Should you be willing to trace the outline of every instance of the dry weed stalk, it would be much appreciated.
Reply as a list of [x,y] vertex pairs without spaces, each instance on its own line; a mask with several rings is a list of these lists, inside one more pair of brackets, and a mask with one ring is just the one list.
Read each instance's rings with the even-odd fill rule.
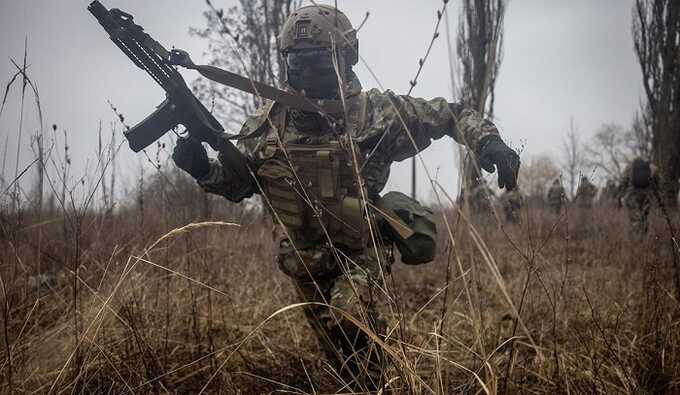
[[[282,391],[304,394],[349,391],[346,382],[325,362],[300,311],[308,304],[295,302],[287,280],[272,264],[275,251],[269,230],[273,224],[259,212],[220,202],[198,214],[195,205],[204,195],[186,177],[159,169],[153,162],[156,173],[140,177],[138,203],[122,201],[106,216],[91,208],[92,198],[103,181],[107,164],[100,162],[93,188],[80,201],[69,172],[68,146],[64,140],[64,158],[54,158],[47,149],[45,178],[61,209],[39,216],[28,209],[21,213],[0,206],[0,271],[3,324],[2,392],[167,393],[252,393]],[[655,244],[655,237],[667,237],[667,229],[658,217],[647,238],[635,240],[619,230],[626,226],[621,212],[593,214],[588,234],[583,229],[578,209],[571,207],[565,216],[554,217],[542,207],[526,206],[521,226],[481,223],[452,207],[452,200],[425,168],[440,207],[440,228],[446,229],[439,242],[446,249],[437,261],[425,267],[394,266],[391,273],[384,273],[385,313],[393,330],[385,340],[375,335],[364,318],[338,311],[375,341],[394,361],[383,373],[387,379],[382,393],[551,393],[679,391],[680,369],[678,299],[673,296],[669,262],[677,245]],[[35,281],[40,292],[31,292],[31,281],[17,281],[21,272],[32,278],[42,274],[42,261],[53,278]],[[34,237],[39,230],[45,236],[38,249]],[[666,221],[677,222],[676,214],[668,214]]]

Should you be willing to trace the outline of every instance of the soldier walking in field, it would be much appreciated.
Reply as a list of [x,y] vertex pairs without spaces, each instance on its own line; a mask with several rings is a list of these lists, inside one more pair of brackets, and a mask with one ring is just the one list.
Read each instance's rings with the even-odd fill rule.
[[278,262],[280,269],[292,279],[301,301],[313,303],[305,307],[305,313],[329,359],[356,383],[374,388],[380,385],[382,354],[365,333],[347,318],[346,313],[367,324],[373,332],[384,336],[387,326],[375,309],[376,294],[391,263],[391,245],[398,247],[404,263],[419,264],[433,259],[435,229],[431,211],[405,195],[394,192],[380,195],[389,177],[391,164],[413,156],[430,145],[431,141],[447,136],[466,146],[478,159],[480,166],[491,173],[497,168],[499,187],[513,190],[520,162],[518,155],[503,142],[496,127],[474,110],[460,103],[448,103],[443,97],[428,100],[372,89],[364,92],[352,68],[358,61],[358,44],[356,33],[347,17],[330,5],[314,5],[300,8],[284,23],[278,42],[280,53],[284,60],[288,89],[314,99],[344,100],[344,113],[312,112],[291,108],[277,102],[268,102],[245,122],[239,136],[253,177],[244,178],[235,173],[226,154],[221,151],[216,159],[209,159],[200,142],[192,138],[179,138],[173,154],[175,163],[194,177],[205,190],[236,202],[259,193],[282,232]]
[[556,214],[560,213],[567,199],[565,189],[562,184],[560,179],[556,178],[549,189],[547,197],[549,206],[552,212]]
[[484,179],[480,179],[472,189],[470,196],[470,208],[473,214],[480,216],[486,216],[493,215],[493,202],[495,198],[495,194]]
[[593,207],[593,203],[598,191],[597,187],[589,181],[589,180],[586,176],[582,176],[576,193],[575,200],[579,208],[584,209],[590,209]]
[[510,191],[506,190],[501,196],[500,200],[505,216],[506,221],[510,223],[516,224],[520,222],[520,211],[523,205],[523,197],[518,188]]
[[608,179],[604,188],[601,195],[601,203],[609,207],[616,208],[621,208],[620,188],[616,181],[612,178]]
[[622,196],[625,207],[634,232],[640,235],[646,233],[648,229],[648,220],[655,186],[657,185],[656,180],[656,173],[654,168],[649,161],[638,157],[631,162],[624,171],[620,186],[620,196]]

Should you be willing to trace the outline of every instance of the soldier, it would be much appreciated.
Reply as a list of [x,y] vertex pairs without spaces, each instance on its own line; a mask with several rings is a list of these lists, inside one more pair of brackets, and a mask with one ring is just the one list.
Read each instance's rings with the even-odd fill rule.
[[563,187],[559,178],[556,178],[549,189],[547,197],[549,206],[555,214],[559,214],[561,211],[563,206],[566,201],[566,193],[564,187]]
[[579,208],[586,209],[591,209],[593,205],[593,202],[598,191],[596,186],[590,182],[586,176],[582,176],[577,190],[575,199]]
[[520,222],[520,211],[523,204],[523,197],[518,188],[511,191],[506,190],[501,196],[501,202],[505,216],[507,222],[516,224]]
[[472,188],[470,199],[470,208],[473,213],[478,215],[493,214],[493,202],[495,198],[495,194],[492,189],[488,186],[486,180],[482,179],[477,180],[477,185]]
[[620,192],[619,196],[623,197],[624,204],[627,210],[629,219],[632,225],[634,232],[641,235],[647,232],[648,228],[648,219],[655,186],[656,186],[656,171],[649,161],[638,157],[631,162],[624,171],[620,187]]
[[428,100],[372,89],[364,92],[352,68],[358,61],[358,40],[349,19],[341,12],[328,5],[311,5],[296,10],[284,24],[278,42],[280,54],[284,58],[288,89],[302,93],[311,98],[329,100],[345,99],[345,114],[332,114],[301,111],[270,101],[244,123],[240,136],[253,178],[242,179],[229,167],[229,159],[221,152],[216,160],[210,158],[197,140],[179,138],[173,153],[175,163],[194,177],[205,190],[236,202],[259,193],[283,232],[278,259],[280,270],[292,278],[301,301],[311,302],[304,311],[327,356],[355,380],[369,387],[379,386],[382,356],[367,336],[343,314],[349,314],[365,323],[380,336],[387,329],[375,310],[375,293],[380,287],[384,271],[390,263],[390,249],[372,237],[365,209],[377,207],[396,214],[406,223],[406,230],[388,240],[399,248],[404,263],[422,263],[434,257],[434,229],[430,211],[404,195],[392,192],[381,197],[380,193],[388,180],[391,163],[411,157],[419,150],[426,149],[434,139],[449,136],[475,153],[481,167],[490,172],[498,170],[499,187],[514,189],[519,165],[519,156],[503,142],[496,127],[471,108],[439,98]]
[[619,187],[614,179],[608,179],[604,188],[601,195],[601,203],[605,204],[606,206],[610,207],[621,208],[621,202],[619,194],[620,189]]

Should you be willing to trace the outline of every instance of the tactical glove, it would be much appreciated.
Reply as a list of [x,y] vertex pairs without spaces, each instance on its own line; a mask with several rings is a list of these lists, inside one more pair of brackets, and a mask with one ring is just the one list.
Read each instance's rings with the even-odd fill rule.
[[490,173],[494,173],[494,164],[498,171],[498,184],[500,188],[506,188],[506,190],[512,190],[516,187],[517,181],[517,177],[520,164],[520,160],[518,154],[504,143],[498,135],[490,135],[483,138],[479,144],[478,158],[480,167]]
[[191,137],[179,137],[176,145],[173,151],[172,158],[176,165],[188,173],[193,177],[197,179],[205,177],[208,173],[210,169],[210,165],[207,153],[199,140]]

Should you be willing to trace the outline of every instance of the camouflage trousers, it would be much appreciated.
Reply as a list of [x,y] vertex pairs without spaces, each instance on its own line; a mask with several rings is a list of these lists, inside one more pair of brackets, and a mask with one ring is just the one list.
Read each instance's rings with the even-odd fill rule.
[[[295,250],[291,248],[287,242],[283,242],[278,261],[280,269],[293,279],[300,302],[314,303],[304,307],[305,314],[318,339],[320,345],[329,360],[333,362],[337,370],[347,382],[352,381],[365,387],[377,388],[382,380],[381,373],[385,364],[385,358],[381,348],[375,345],[365,331],[366,328],[381,337],[386,331],[386,325],[375,309],[376,291],[382,285],[379,262],[373,249],[349,251],[316,246]],[[347,317],[352,317],[365,327],[360,328]]]
[[625,206],[634,232],[638,234],[643,234],[647,232],[648,228],[648,219],[651,207],[651,191],[644,189],[631,189],[626,195],[624,199]]

